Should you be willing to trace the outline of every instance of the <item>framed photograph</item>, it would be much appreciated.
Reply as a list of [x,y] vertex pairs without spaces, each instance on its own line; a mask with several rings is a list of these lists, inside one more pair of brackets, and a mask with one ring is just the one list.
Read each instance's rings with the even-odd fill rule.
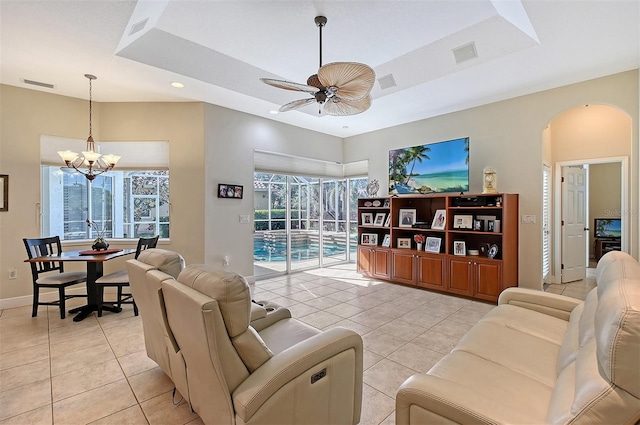
[[490,220],[488,221],[487,222],[487,231],[490,232],[495,232],[495,222],[494,220]]
[[479,220],[475,219],[477,220],[473,220],[473,230],[476,231],[484,231],[484,224],[485,224],[484,220]]
[[397,241],[397,247],[399,248],[406,249],[410,249],[411,247],[411,238],[398,238]]
[[445,229],[446,221],[446,212],[443,208],[438,210],[437,209],[433,219],[431,227],[432,229],[443,230]]
[[453,228],[456,229],[472,229],[473,227],[473,216],[471,215],[454,215],[453,222]]
[[389,227],[391,222],[391,214],[390,212],[387,216],[385,221],[384,224],[385,227]]
[[374,221],[374,226],[383,226],[383,225],[385,221],[386,213],[376,213]]
[[226,198],[243,199],[243,186],[239,185],[225,184],[218,184],[218,198]]
[[391,243],[391,235],[389,234],[385,234],[383,238],[382,245],[384,247],[390,247]]
[[0,211],[8,211],[8,193],[9,185],[8,187],[9,176],[2,174],[0,177]]
[[428,252],[436,253],[440,253],[441,239],[442,238],[434,237],[427,237],[425,251]]
[[383,207],[389,208],[390,206],[390,201],[389,199],[385,199],[383,203]]
[[377,239],[378,235],[374,233],[363,233],[361,236],[361,244],[364,245],[377,245]]
[[466,255],[466,245],[465,241],[454,241],[453,243],[454,255],[458,255],[462,256]]
[[399,227],[411,227],[415,224],[416,220],[416,209],[399,209]]
[[373,214],[371,213],[362,213],[361,216],[361,224],[364,225],[373,225]]

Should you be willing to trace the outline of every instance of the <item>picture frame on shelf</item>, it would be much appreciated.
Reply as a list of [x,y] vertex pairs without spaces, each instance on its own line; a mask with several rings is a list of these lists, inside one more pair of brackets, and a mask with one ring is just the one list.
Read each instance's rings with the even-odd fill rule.
[[426,242],[425,251],[427,252],[436,253],[440,253],[441,239],[442,238],[434,237],[427,237]]
[[454,241],[453,244],[453,250],[454,255],[463,256],[467,255],[466,254],[466,245],[465,241]]
[[473,230],[481,232],[484,231],[485,224],[484,220],[473,219]]
[[416,220],[416,209],[399,209],[399,227],[411,227],[415,224]]
[[471,230],[473,227],[473,216],[471,215],[454,215],[453,222],[453,229],[460,229]]
[[361,213],[361,219],[362,225],[369,226],[373,225],[373,213]]
[[390,207],[390,201],[389,199],[385,199],[383,203],[383,207],[388,208]]
[[487,221],[487,231],[490,232],[495,232],[495,220],[491,220]]
[[432,222],[431,229],[442,230],[444,230],[446,225],[446,211],[443,209],[437,209]]
[[411,238],[397,238],[397,248],[406,249],[410,249],[411,247]]
[[376,213],[373,224],[375,226],[383,226],[385,221],[386,215],[386,213],[382,213],[384,212],[380,213]]
[[390,227],[391,221],[391,213],[389,213],[386,218],[385,222],[384,223],[384,227]]
[[361,245],[377,245],[377,241],[378,235],[375,233],[363,233],[361,236]]
[[391,235],[389,234],[385,234],[383,238],[382,245],[382,247],[390,247],[391,243]]

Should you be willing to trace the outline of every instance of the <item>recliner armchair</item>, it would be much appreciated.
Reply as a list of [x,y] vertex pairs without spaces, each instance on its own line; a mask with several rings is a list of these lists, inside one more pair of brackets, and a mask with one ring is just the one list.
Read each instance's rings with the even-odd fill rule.
[[245,279],[236,274],[202,265],[187,266],[176,279],[169,278],[162,280],[162,297],[169,331],[184,362],[184,381],[174,381],[178,389],[206,424],[353,424],[359,423],[362,398],[362,339],[357,333],[343,328],[335,328],[324,332],[289,317],[277,320],[256,331],[251,322],[252,303],[249,287]]

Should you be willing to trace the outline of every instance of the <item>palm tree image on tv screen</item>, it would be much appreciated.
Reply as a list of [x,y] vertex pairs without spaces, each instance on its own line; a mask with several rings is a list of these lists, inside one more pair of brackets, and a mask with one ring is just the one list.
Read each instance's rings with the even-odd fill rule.
[[454,192],[460,193],[469,191],[469,137],[428,144],[389,151],[389,194],[424,194]]

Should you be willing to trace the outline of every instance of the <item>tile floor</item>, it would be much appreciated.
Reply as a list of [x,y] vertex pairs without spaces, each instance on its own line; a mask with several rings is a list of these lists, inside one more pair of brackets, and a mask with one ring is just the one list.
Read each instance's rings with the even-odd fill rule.
[[[30,318],[30,306],[0,311],[0,424],[202,424],[201,420],[183,403],[177,406],[172,405],[172,384],[155,363],[145,356],[141,318],[133,316],[130,305],[120,314],[105,313],[102,318],[92,316],[79,323],[73,322],[71,316],[61,321],[57,308],[42,306],[37,318]],[[289,308],[293,316],[313,326],[324,329],[341,325],[360,333],[364,341],[364,379],[362,425],[394,424],[394,396],[400,384],[410,375],[426,371],[455,345],[458,339],[493,306],[488,304],[364,278],[356,273],[353,263],[260,281],[252,286],[254,299],[273,301]],[[596,281],[591,278],[586,281],[562,285],[549,285],[548,291],[583,298]],[[81,301],[70,300],[71,307]]]

